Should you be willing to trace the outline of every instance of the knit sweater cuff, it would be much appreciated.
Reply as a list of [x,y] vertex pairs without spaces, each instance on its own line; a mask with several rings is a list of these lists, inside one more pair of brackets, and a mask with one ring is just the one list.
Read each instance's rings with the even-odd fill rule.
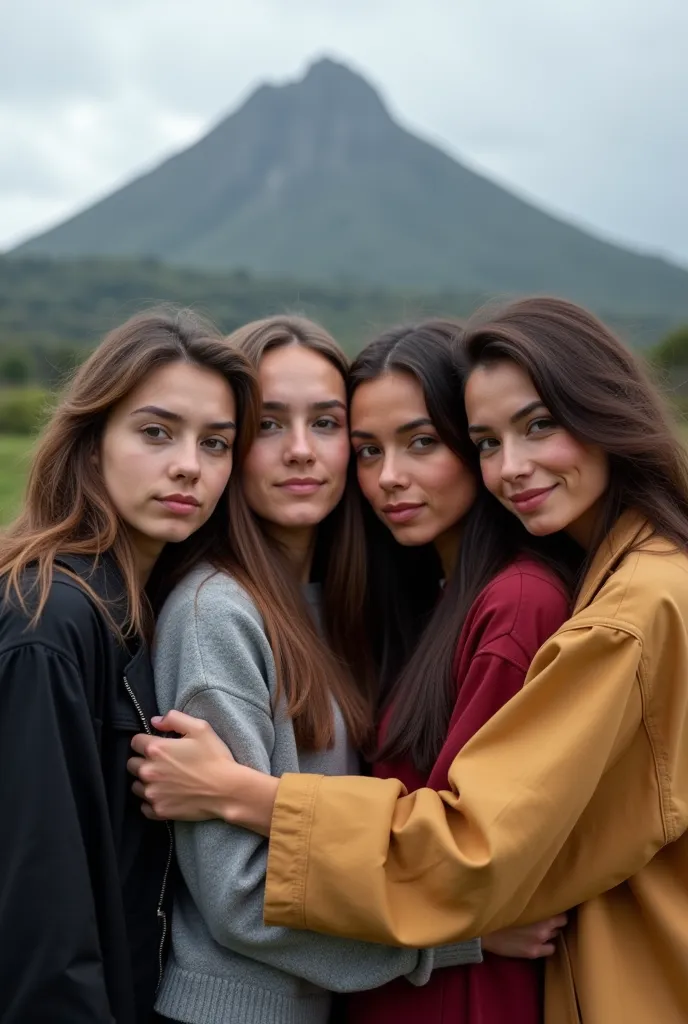
[[434,948],[434,969],[461,965],[481,963],[483,959],[481,941],[477,938],[458,943],[441,946]]

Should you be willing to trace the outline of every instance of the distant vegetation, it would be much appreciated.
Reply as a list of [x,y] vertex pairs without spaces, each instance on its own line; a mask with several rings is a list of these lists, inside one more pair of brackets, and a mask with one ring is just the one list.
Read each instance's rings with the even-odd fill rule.
[[[208,274],[170,267],[155,260],[63,260],[0,257],[0,385],[20,386],[35,382],[52,388],[110,328],[146,306],[165,302],[191,306],[207,315],[226,333],[251,319],[286,311],[297,311],[322,321],[352,354],[377,332],[396,322],[431,315],[467,316],[485,300],[477,293],[439,292],[433,294],[349,285],[310,284],[293,280],[265,280],[242,271]],[[672,318],[610,316],[606,317],[632,343],[643,348],[656,342],[676,325]]]

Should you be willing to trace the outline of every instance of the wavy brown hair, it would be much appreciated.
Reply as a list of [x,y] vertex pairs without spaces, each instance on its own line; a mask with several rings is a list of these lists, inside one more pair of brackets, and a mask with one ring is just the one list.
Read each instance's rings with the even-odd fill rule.
[[[278,686],[283,690],[299,746],[303,749],[325,749],[335,741],[332,697],[341,709],[352,743],[362,746],[370,735],[372,720],[369,696],[373,677],[364,620],[366,568],[360,498],[351,467],[342,501],[318,527],[312,577],[323,584],[323,638],[318,631],[281,546],[261,526],[259,518],[249,509],[239,481],[241,469],[237,466],[237,486],[230,490],[230,519],[227,543],[209,553],[213,566],[234,576],[245,588],[260,611],[275,659]],[[298,316],[276,316],[246,324],[230,335],[228,341],[246,356],[257,371],[266,352],[285,346],[302,346],[326,358],[346,381],[349,363],[342,350],[324,327]]]
[[508,360],[524,369],[553,418],[581,441],[599,446],[608,456],[610,476],[597,531],[588,551],[582,577],[600,543],[625,509],[633,508],[646,517],[656,532],[683,549],[688,549],[688,457],[659,389],[643,364],[596,316],[574,303],[551,297],[532,297],[509,303],[501,308],[482,310],[467,325],[464,341],[465,373],[482,365]]
[[[153,310],[139,313],[110,332],[76,372],[64,390],[36,448],[29,476],[24,506],[17,519],[0,538],[0,575],[4,577],[4,599],[15,597],[28,615],[27,597],[31,596],[33,625],[38,619],[48,598],[55,559],[60,555],[112,556],[123,577],[126,594],[126,611],[122,628],[125,633],[148,634],[150,625],[149,605],[138,581],[134,552],[128,532],[109,497],[95,457],[110,413],[148,375],[173,362],[187,362],[221,374],[232,388],[237,404],[239,458],[255,436],[259,414],[259,398],[256,376],[245,357],[228,345],[217,329],[188,310]],[[193,562],[228,529],[228,502],[225,494],[207,523],[186,544],[186,559]],[[36,584],[27,591],[24,574],[29,566],[36,568]],[[79,580],[107,615],[108,610],[84,580]]]

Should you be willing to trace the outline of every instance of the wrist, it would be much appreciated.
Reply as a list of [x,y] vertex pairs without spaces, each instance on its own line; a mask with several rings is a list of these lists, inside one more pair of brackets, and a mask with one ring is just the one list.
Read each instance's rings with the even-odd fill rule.
[[229,761],[225,771],[225,785],[218,816],[230,824],[240,826],[265,836],[269,836],[271,820],[279,784],[278,779],[264,773]]

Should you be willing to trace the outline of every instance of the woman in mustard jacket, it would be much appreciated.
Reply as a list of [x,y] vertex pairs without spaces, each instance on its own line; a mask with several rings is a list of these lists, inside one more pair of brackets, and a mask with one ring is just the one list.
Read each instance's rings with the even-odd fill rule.
[[[271,835],[265,921],[406,946],[447,942],[548,916],[578,905],[549,969],[546,990],[547,1024],[683,1024],[688,1018],[688,603],[688,462],[657,393],[632,355],[590,313],[554,298],[519,301],[467,326],[463,355],[468,360],[467,409],[487,488],[536,535],[568,532],[587,553],[573,615],[537,653],[523,689],[463,747],[448,773],[452,789],[439,794],[423,788],[408,796],[396,780],[294,776],[271,780],[234,765],[218,740],[213,786],[207,785],[207,812]],[[167,726],[189,733],[173,754],[181,777],[193,778],[195,739],[204,726],[172,715]],[[136,743],[158,756],[155,739]]]

